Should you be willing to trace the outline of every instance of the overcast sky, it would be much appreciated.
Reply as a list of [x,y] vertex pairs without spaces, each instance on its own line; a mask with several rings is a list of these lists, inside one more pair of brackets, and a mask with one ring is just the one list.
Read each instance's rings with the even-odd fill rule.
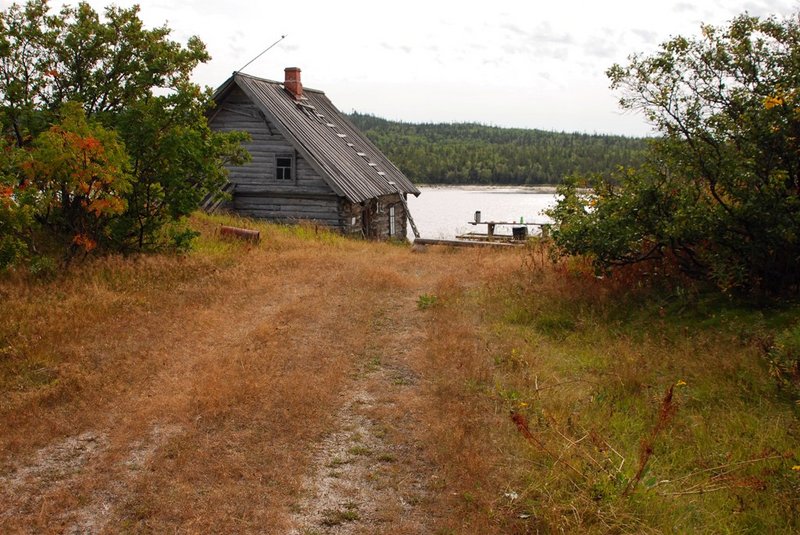
[[[184,42],[192,34],[202,38],[213,58],[195,72],[196,82],[215,87],[282,35],[287,37],[244,71],[250,74],[282,81],[284,66],[301,67],[304,86],[324,90],[340,110],[365,112],[392,119],[419,122],[478,122],[491,125],[645,136],[651,130],[639,115],[621,113],[604,73],[614,63],[624,62],[631,53],[653,51],[660,43],[674,35],[697,35],[701,22],[718,25],[747,10],[750,14],[787,16],[800,11],[800,0],[724,0],[663,1],[631,0],[584,1],[497,0],[445,2],[430,0],[370,1],[348,0],[264,1],[242,0],[140,0],[141,17],[150,27],[166,23],[173,31],[173,38]],[[111,2],[90,0],[98,11]],[[117,0],[117,6],[135,3]]]

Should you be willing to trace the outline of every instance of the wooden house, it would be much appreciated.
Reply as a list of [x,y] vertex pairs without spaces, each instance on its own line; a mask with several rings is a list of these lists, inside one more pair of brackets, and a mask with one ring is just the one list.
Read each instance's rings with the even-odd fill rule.
[[216,106],[209,116],[210,128],[216,131],[247,131],[253,139],[245,145],[253,159],[246,165],[229,168],[229,192],[233,198],[223,207],[242,215],[281,222],[314,221],[348,234],[377,239],[406,239],[407,207],[405,200],[408,194],[419,195],[419,191],[331,102],[322,91],[302,87],[299,68],[286,68],[284,82],[272,81],[236,72],[214,94]]

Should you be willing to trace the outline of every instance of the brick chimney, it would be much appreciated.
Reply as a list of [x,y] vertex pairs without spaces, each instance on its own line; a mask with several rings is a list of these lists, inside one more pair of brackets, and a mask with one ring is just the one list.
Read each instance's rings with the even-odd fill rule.
[[303,95],[303,90],[301,80],[301,72],[300,68],[294,67],[285,68],[285,77],[284,88],[293,96],[295,100],[299,100]]

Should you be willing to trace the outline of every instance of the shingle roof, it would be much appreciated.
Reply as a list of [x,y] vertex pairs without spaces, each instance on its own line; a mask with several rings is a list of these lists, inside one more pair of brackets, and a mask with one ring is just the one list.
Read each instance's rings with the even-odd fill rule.
[[283,87],[282,83],[236,72],[215,93],[214,100],[220,102],[235,85],[241,88],[266,116],[309,162],[336,193],[355,203],[385,195],[399,192],[417,195],[421,193],[386,156],[361,133],[332,103],[322,91],[307,88],[303,88],[303,99],[297,102]]

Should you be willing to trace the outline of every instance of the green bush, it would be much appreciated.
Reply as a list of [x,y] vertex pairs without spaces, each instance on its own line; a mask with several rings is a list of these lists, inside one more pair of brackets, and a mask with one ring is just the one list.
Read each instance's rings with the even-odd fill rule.
[[[763,19],[742,15],[723,28],[704,26],[701,39],[675,38],[663,44],[660,51],[650,56],[633,55],[628,66],[614,65],[608,72],[613,88],[622,90],[621,107],[642,112],[661,135],[650,143],[648,162],[638,169],[581,180],[571,179],[560,189],[561,199],[550,215],[558,222],[552,236],[560,253],[589,255],[599,270],[645,261],[675,265],[691,276],[711,281],[723,290],[763,290],[775,293],[798,289],[800,285],[800,152],[800,25],[797,17],[785,20]],[[584,194],[577,186],[590,185],[592,193]]]

